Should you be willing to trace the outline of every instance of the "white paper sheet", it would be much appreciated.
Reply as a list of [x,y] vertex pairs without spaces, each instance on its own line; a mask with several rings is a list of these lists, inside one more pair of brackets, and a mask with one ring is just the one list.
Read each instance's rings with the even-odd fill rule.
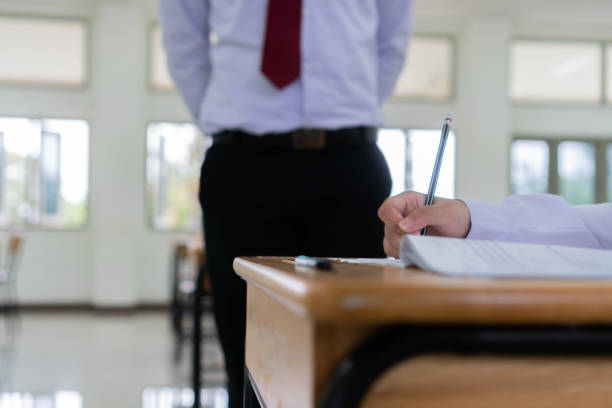
[[415,264],[423,269],[455,276],[504,277],[571,278],[612,278],[612,251],[558,246],[456,239],[451,238],[429,237],[407,235],[403,238],[400,252],[404,264]]

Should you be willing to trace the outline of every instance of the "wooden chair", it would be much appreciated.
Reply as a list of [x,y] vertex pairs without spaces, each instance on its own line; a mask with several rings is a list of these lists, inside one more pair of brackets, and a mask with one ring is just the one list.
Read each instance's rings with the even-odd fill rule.
[[193,308],[193,323],[192,346],[193,353],[192,360],[192,387],[194,394],[194,402],[193,407],[199,408],[201,403],[200,392],[201,386],[204,381],[204,373],[208,370],[224,371],[223,362],[219,364],[210,363],[206,365],[204,354],[204,346],[207,340],[217,339],[218,337],[216,330],[204,330],[202,323],[203,317],[208,313],[212,314],[214,300],[212,294],[210,280],[206,265],[204,252],[201,262],[196,281]]
[[0,271],[0,302],[2,302],[2,309],[9,313],[16,313],[18,308],[17,291],[17,275],[23,241],[22,237],[18,235],[12,235],[9,242],[4,263]]
[[[172,295],[170,312],[173,331],[178,338],[183,339],[191,337],[192,331],[185,327],[186,318],[192,314],[196,293],[196,283],[200,270],[203,266],[205,261],[205,251],[201,243],[196,241],[188,244],[184,243],[176,243],[173,252],[171,273],[172,285]],[[204,282],[204,287],[201,295],[205,300],[210,296],[211,292],[209,279],[205,275]]]
[[[207,340],[213,340],[217,338],[216,330],[205,329],[202,324],[203,317],[207,314],[212,314],[213,302],[210,280],[206,268],[206,252],[202,242],[197,240],[188,244],[182,242],[175,245],[173,253],[172,266],[172,300],[170,310],[173,330],[175,334],[177,347],[175,357],[177,361],[181,353],[182,342],[186,339],[190,339],[192,344],[192,386],[195,398],[195,406],[199,407],[200,401],[200,390],[204,375],[207,370],[219,370],[223,368],[213,363],[204,364],[204,346]],[[193,322],[191,330],[184,325],[188,317],[191,317]]]
[[5,388],[14,372],[16,339],[15,334],[18,328],[18,324],[17,273],[23,244],[23,240],[19,235],[14,235],[10,238],[4,262],[0,268],[0,310],[4,315],[4,319],[0,320],[0,389]]

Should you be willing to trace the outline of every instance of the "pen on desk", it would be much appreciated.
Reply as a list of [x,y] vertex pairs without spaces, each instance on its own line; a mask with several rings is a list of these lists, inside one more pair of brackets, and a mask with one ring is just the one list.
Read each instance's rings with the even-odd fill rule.
[[[450,125],[452,120],[452,115],[449,113],[447,113],[443,124],[441,136],[437,153],[433,169],[429,187],[424,206],[432,205],[434,201],[435,193],[436,188],[441,166],[444,153],[445,147],[450,129]],[[421,231],[421,235],[427,235],[427,225]]]
[[327,270],[331,269],[332,265],[330,261],[325,259],[305,256],[301,255],[295,258],[295,264],[296,266],[312,268]]

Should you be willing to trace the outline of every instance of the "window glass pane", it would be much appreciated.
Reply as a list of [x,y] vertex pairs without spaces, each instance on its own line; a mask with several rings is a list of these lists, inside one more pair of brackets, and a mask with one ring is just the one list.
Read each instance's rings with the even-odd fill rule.
[[548,192],[549,172],[549,147],[547,142],[539,140],[517,140],[512,143],[511,150],[511,192],[518,194],[543,193]]
[[83,85],[86,81],[87,70],[86,65],[86,28],[83,22],[68,20],[21,18],[0,17],[0,52],[2,63],[0,63],[0,82],[48,84]]
[[595,150],[592,143],[578,142],[563,142],[559,144],[558,157],[559,186],[561,195],[571,204],[586,204],[593,203],[595,199]]
[[40,163],[41,191],[41,210],[43,214],[55,215],[58,211],[58,201],[60,176],[59,172],[60,166],[60,141],[61,135],[54,133],[43,131],[42,136]]
[[380,129],[378,133],[378,139],[377,143],[387,162],[391,174],[392,182],[392,188],[391,195],[396,195],[404,191],[406,186],[406,157],[405,153],[406,145],[406,132],[401,129]]
[[4,135],[4,145],[6,158],[5,169],[5,199],[2,207],[1,222],[2,226],[11,225],[22,225],[38,215],[33,211],[34,207],[31,201],[37,198],[36,160],[40,155],[40,144],[41,126],[40,121],[21,118],[1,118],[0,123],[0,129]]
[[0,131],[3,135],[3,153],[2,204],[0,212],[0,226],[13,226],[26,224],[59,228],[74,228],[84,226],[87,220],[88,172],[89,158],[89,129],[86,121],[76,120],[37,120],[22,118],[0,118]]
[[[439,130],[415,130],[408,131],[407,155],[408,159],[407,182],[407,188],[416,191],[427,193],[439,144],[441,131]],[[455,194],[455,134],[451,131],[448,138],[438,181],[436,191],[436,196],[454,198]]]
[[607,200],[608,202],[612,202],[612,144],[608,144],[607,147],[607,155],[606,153],[607,159]]
[[518,101],[590,102],[597,103],[601,100],[601,46],[597,43],[526,41],[516,41],[511,44],[510,54],[510,79],[509,92],[512,99]]
[[[59,164],[59,194],[50,199],[48,190],[42,190],[48,194],[43,196],[48,200],[57,200],[58,211],[54,213],[50,211],[43,211],[41,215],[41,225],[64,227],[74,227],[83,226],[87,221],[89,170],[89,125],[83,120],[70,120],[46,119],[41,122],[45,134],[58,134],[57,140],[59,151],[56,156]],[[49,169],[43,166],[43,170],[53,175],[56,170],[52,165]],[[42,201],[43,209],[50,203]],[[48,182],[47,176],[42,180],[43,184]]]
[[6,158],[4,144],[4,133],[0,132],[0,213],[3,211],[5,195],[5,164]]
[[403,70],[398,79],[394,93],[394,97],[404,97],[429,100],[449,100],[452,93],[452,63],[453,47],[451,39],[440,37],[417,37],[411,40],[406,63]]
[[160,230],[176,230],[195,231],[201,228],[201,212],[198,200],[198,196],[200,169],[205,152],[211,143],[211,138],[203,136],[194,125],[188,124],[164,123],[155,123],[148,126],[147,137],[147,212],[152,226]]
[[158,25],[151,31],[151,41],[150,39],[151,48],[150,52],[151,58],[150,76],[151,82],[151,86],[156,90],[174,90],[174,85],[167,66],[166,53],[162,41],[161,29]]
[[606,98],[608,103],[612,103],[612,45],[608,45],[606,48],[607,64],[606,62],[607,69],[606,78],[607,88],[606,93],[607,97]]

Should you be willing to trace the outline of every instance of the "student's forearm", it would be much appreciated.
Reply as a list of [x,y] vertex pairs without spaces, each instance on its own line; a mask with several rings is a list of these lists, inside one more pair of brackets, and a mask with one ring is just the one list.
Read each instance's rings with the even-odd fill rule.
[[467,239],[482,239],[502,241],[539,243],[597,248],[602,248],[601,244],[594,233],[585,223],[579,213],[575,208],[568,205],[562,197],[546,194],[537,194],[533,195],[514,195],[500,202],[489,202],[464,200],[470,210],[471,224],[471,229]]
[[587,229],[593,234],[598,241],[601,247],[605,249],[612,249],[612,203],[603,203],[605,204],[588,205],[574,206],[573,209],[579,215]]

